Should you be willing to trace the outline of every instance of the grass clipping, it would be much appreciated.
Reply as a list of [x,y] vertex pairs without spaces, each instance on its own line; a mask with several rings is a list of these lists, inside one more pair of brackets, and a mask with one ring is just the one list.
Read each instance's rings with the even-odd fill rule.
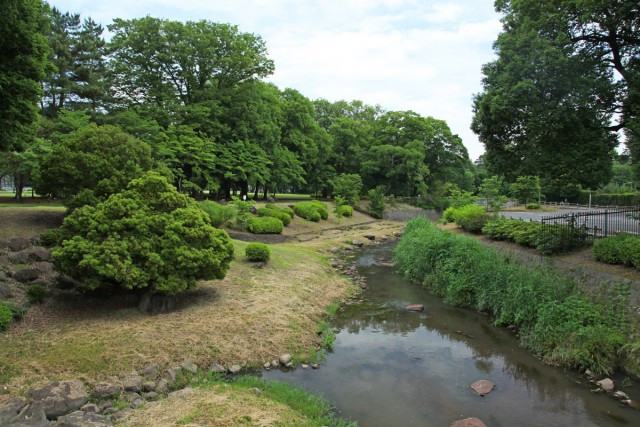
[[5,392],[15,394],[30,386],[56,380],[80,377],[92,381],[103,375],[117,375],[154,363],[168,367],[189,359],[205,368],[214,362],[228,366],[232,364],[258,366],[284,353],[290,353],[303,360],[318,343],[317,326],[325,314],[327,306],[351,293],[351,286],[329,266],[328,256],[318,253],[315,247],[286,244],[272,246],[272,259],[263,269],[256,268],[242,256],[247,243],[235,241],[236,257],[226,278],[222,281],[202,282],[192,294],[185,297],[191,303],[176,312],[151,316],[141,314],[130,304],[115,308],[96,301],[95,308],[82,299],[75,308],[66,303],[57,305],[52,302],[30,311],[25,320],[3,336],[0,348],[0,381],[6,384]]

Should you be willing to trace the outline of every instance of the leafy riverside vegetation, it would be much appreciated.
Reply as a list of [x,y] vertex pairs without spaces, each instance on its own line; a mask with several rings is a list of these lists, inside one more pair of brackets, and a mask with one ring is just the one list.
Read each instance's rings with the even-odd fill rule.
[[394,257],[398,270],[444,298],[447,303],[491,313],[497,326],[515,325],[519,330],[521,344],[548,363],[606,374],[623,366],[638,375],[638,341],[630,345],[635,329],[627,312],[625,285],[615,285],[611,295],[594,302],[581,293],[574,280],[545,268],[532,269],[493,249],[486,247],[474,239],[441,230],[425,219],[416,219],[407,224],[404,235],[394,251]]

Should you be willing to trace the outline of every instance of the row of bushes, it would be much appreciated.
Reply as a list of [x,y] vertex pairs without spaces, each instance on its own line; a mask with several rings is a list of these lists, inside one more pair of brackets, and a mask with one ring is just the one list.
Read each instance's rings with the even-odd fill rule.
[[597,240],[594,244],[593,251],[595,258],[599,261],[611,264],[620,264],[634,267],[640,270],[640,238],[627,234],[623,233]]
[[601,374],[608,374],[621,363],[620,359],[631,331],[627,310],[624,285],[611,286],[619,291],[618,298],[603,298],[601,303],[595,304],[580,292],[575,281],[566,276],[559,275],[546,268],[531,269],[498,251],[485,246],[474,239],[440,230],[425,219],[415,219],[408,224],[403,237],[394,251],[396,266],[403,273],[443,297],[446,303],[475,309],[492,314],[496,325],[516,325],[520,331],[521,344],[549,363],[581,369],[588,369]]
[[[591,193],[591,205],[612,206],[640,206],[640,193],[620,193],[616,194],[598,193]],[[589,203],[589,196],[590,192],[584,191],[578,195],[576,202],[585,205]]]
[[496,218],[488,222],[482,229],[482,233],[491,239],[509,241],[525,246],[534,248],[544,255],[552,255],[567,252],[585,245],[588,238],[586,231],[582,228],[569,225],[559,224],[546,225],[544,229],[541,223],[535,222],[529,222],[519,219]]

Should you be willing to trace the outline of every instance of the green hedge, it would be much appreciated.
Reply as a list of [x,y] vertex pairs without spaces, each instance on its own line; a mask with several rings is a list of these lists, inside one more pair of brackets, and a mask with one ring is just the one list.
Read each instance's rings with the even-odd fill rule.
[[265,217],[271,217],[276,218],[282,221],[284,226],[288,226],[291,221],[291,217],[286,213],[276,208],[271,208],[265,207],[263,208],[259,208],[257,211],[258,216]]
[[526,205],[526,209],[537,210],[541,208],[541,205],[538,203],[529,203]]
[[284,226],[283,222],[277,218],[265,216],[266,217],[252,217],[248,219],[247,224],[247,228],[251,233],[258,234],[278,234],[282,233]]
[[324,204],[324,211],[325,215],[321,214],[322,209],[321,205],[316,204],[316,202],[299,202],[294,205],[295,214],[304,219],[312,221],[317,222],[324,218],[324,219],[328,218],[328,212],[326,209],[326,204]]
[[575,281],[568,276],[560,275],[546,268],[532,269],[496,250],[485,246],[471,238],[440,230],[422,217],[408,223],[404,235],[393,252],[397,269],[444,298],[445,302],[490,313],[497,325],[515,325],[519,328],[521,344],[549,363],[580,369],[589,369],[600,374],[609,374],[619,365],[631,332],[630,322],[627,315],[627,303],[622,285],[611,285],[618,290],[618,298],[601,298],[602,304],[594,303],[581,293]]
[[599,261],[611,264],[619,264],[631,266],[640,269],[640,238],[624,233],[594,241],[593,251],[595,258]]
[[510,241],[525,246],[535,248],[544,255],[551,255],[566,252],[584,245],[588,237],[585,230],[565,225],[547,225],[543,234],[543,228],[541,223],[535,222],[529,222],[519,219],[498,218],[490,221],[482,228],[482,233],[492,240],[501,240]]
[[490,216],[484,207],[477,205],[466,205],[456,209],[454,216],[456,225],[467,231],[475,233],[479,233],[490,218]]
[[339,217],[351,217],[353,214],[353,209],[351,206],[345,205],[340,205],[342,206],[338,206],[335,210],[335,215]]
[[316,209],[319,214],[320,214],[321,218],[321,219],[325,220],[328,219],[329,212],[328,211],[328,207],[326,203],[317,201],[316,202],[315,200],[310,202]]
[[266,244],[257,242],[249,243],[245,250],[245,254],[250,261],[267,262],[270,258],[270,249]]
[[295,215],[294,210],[289,207],[280,207],[274,204],[268,203],[264,206],[271,209],[273,209],[278,210],[285,213],[290,216],[292,220]]

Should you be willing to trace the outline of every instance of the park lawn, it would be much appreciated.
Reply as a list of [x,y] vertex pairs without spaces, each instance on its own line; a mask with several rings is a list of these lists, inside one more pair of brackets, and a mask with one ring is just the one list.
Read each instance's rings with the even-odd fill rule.
[[285,244],[271,246],[272,258],[265,268],[257,269],[244,258],[245,242],[235,241],[236,258],[224,280],[201,282],[198,288],[185,296],[183,307],[175,312],[150,316],[139,313],[134,301],[94,299],[60,294],[41,306],[33,306],[23,320],[3,334],[0,349],[0,382],[6,382],[10,393],[20,393],[30,386],[55,380],[81,377],[91,381],[102,375],[120,375],[153,362],[168,367],[190,360],[204,367],[216,362],[225,365],[238,364],[256,367],[284,353],[292,353],[297,360],[308,359],[318,343],[316,328],[329,305],[350,295],[355,288],[329,266],[329,255],[319,253],[313,246]]
[[28,237],[36,235],[48,229],[61,225],[65,212],[65,208],[60,206],[52,206],[48,205],[44,206],[30,205],[17,207],[14,205],[6,206],[0,204],[0,240],[6,240],[13,237]]

